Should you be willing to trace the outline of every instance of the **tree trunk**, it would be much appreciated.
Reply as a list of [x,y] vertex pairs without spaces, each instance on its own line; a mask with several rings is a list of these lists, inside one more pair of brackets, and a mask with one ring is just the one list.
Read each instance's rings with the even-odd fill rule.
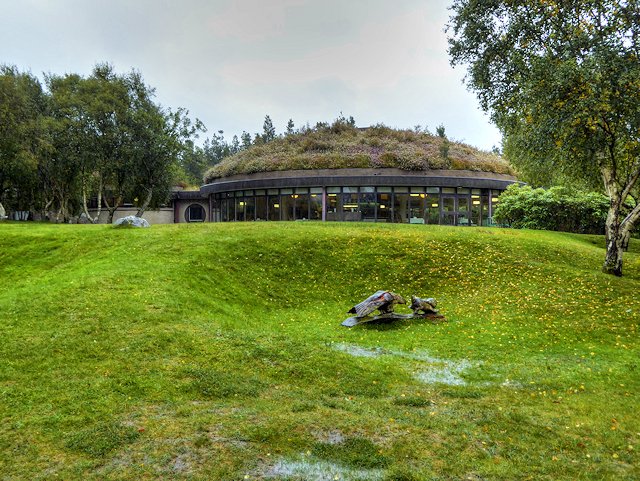
[[104,196],[104,202],[105,206],[108,211],[108,218],[107,223],[112,225],[114,216],[115,213],[122,201],[122,198],[120,197],[115,198],[113,206],[110,206],[107,200],[106,196]]
[[82,185],[83,210],[87,218],[90,222],[94,224],[98,223],[101,211],[102,205],[102,177],[100,176],[99,184],[97,192],[98,192],[97,201],[98,205],[97,210],[95,217],[93,217],[89,214],[87,202],[88,198],[87,191],[86,180],[83,176]]
[[138,209],[137,214],[136,212],[136,217],[142,217],[142,216],[148,207],[152,199],[153,191],[154,190],[150,188],[148,189],[147,190],[147,194],[146,198],[143,203]]
[[623,257],[625,236],[623,233],[618,218],[613,225],[607,222],[606,228],[607,232],[606,237],[606,250],[605,261],[602,268],[603,273],[612,274],[616,276],[622,276]]

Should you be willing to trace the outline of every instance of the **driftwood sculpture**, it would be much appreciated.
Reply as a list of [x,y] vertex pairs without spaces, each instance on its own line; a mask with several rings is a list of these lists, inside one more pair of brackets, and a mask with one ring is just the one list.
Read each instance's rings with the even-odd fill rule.
[[348,313],[356,314],[356,317],[362,318],[367,316],[377,309],[383,314],[388,314],[393,312],[393,308],[395,304],[406,304],[406,301],[399,295],[390,291],[379,290],[360,303],[350,309]]
[[433,298],[428,298],[424,299],[413,296],[411,298],[411,305],[410,307],[415,315],[422,314],[424,315],[429,314],[437,314],[438,310],[436,309],[437,301]]
[[[428,318],[433,320],[438,319],[445,319],[436,308],[438,302],[433,298],[419,298],[415,296],[411,296],[411,306],[412,314],[399,314],[394,312],[394,306],[398,304],[407,304],[402,296],[391,291],[379,290],[368,298],[351,308],[348,313],[356,315],[348,318],[341,325],[351,327],[361,323],[373,321],[383,321],[387,322],[402,319]],[[379,315],[370,316],[376,309],[379,311]]]

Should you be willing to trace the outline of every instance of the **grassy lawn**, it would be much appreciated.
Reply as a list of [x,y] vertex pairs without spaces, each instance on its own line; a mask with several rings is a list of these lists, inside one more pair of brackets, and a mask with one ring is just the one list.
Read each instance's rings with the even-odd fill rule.
[[[209,480],[518,480],[640,479],[639,353],[640,289],[640,241],[632,242],[621,279],[600,274],[603,238],[546,232],[387,225],[297,223],[293,222],[157,226],[142,230],[92,226],[0,224],[0,480],[113,480],[170,479]],[[448,322],[409,321],[345,328],[340,325],[350,307],[378,289],[436,298]]]

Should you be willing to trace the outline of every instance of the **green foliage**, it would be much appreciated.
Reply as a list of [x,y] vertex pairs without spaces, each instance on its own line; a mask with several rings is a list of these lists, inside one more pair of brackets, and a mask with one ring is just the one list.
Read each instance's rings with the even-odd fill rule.
[[289,119],[289,120],[286,126],[286,135],[291,135],[295,133],[295,125],[292,119]]
[[[124,199],[138,199],[139,215],[147,208],[154,208],[166,202],[175,175],[185,163],[178,165],[182,156],[193,149],[191,138],[203,128],[199,121],[192,123],[183,109],[172,111],[161,107],[153,101],[154,90],[146,85],[138,71],[119,76],[109,64],[97,64],[88,78],[73,74],[45,76],[47,91],[43,91],[38,81],[29,74],[20,74],[15,69],[4,67],[0,70],[0,117],[0,166],[0,198],[9,208],[57,212],[57,219],[65,220],[83,210],[88,217],[87,203],[90,198],[98,198],[109,210],[111,216]],[[12,199],[4,199],[6,192],[11,192]]]
[[276,133],[275,128],[271,119],[269,115],[266,115],[263,126],[263,130],[262,139],[264,143],[272,142],[276,137]]
[[[505,137],[505,152],[512,163],[535,183],[544,185],[566,178],[576,179],[588,186],[603,185],[610,202],[606,227],[608,242],[603,271],[622,276],[622,250],[630,233],[640,220],[640,205],[636,201],[640,196],[640,63],[637,58],[640,47],[640,26],[637,1],[587,0],[573,2],[517,1],[507,2],[456,0],[452,7],[453,14],[449,27],[451,35],[449,51],[454,64],[467,64],[469,85],[477,93],[483,108],[489,112]],[[635,207],[628,212],[622,207],[634,200]]]
[[580,233],[601,234],[605,232],[605,222],[609,205],[607,197],[601,194],[588,192],[577,192],[561,187],[553,187],[547,190],[540,188],[534,189],[529,186],[521,186],[514,184],[507,188],[500,196],[500,202],[494,212],[494,220],[499,223],[508,225],[515,228],[540,229]]
[[48,145],[43,118],[47,110],[47,100],[39,80],[29,73],[21,73],[15,68],[0,65],[0,202],[9,210],[30,210],[40,199],[38,188],[38,159],[48,151]]

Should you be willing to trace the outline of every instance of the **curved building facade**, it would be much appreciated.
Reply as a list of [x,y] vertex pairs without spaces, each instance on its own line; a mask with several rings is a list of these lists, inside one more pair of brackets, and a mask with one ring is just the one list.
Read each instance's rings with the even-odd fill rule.
[[299,220],[384,222],[453,225],[492,225],[492,213],[498,202],[498,195],[517,179],[511,175],[459,170],[436,170],[419,172],[396,169],[327,169],[266,172],[221,178],[201,187],[201,194],[208,196],[210,220],[216,222],[241,221],[276,221]]

